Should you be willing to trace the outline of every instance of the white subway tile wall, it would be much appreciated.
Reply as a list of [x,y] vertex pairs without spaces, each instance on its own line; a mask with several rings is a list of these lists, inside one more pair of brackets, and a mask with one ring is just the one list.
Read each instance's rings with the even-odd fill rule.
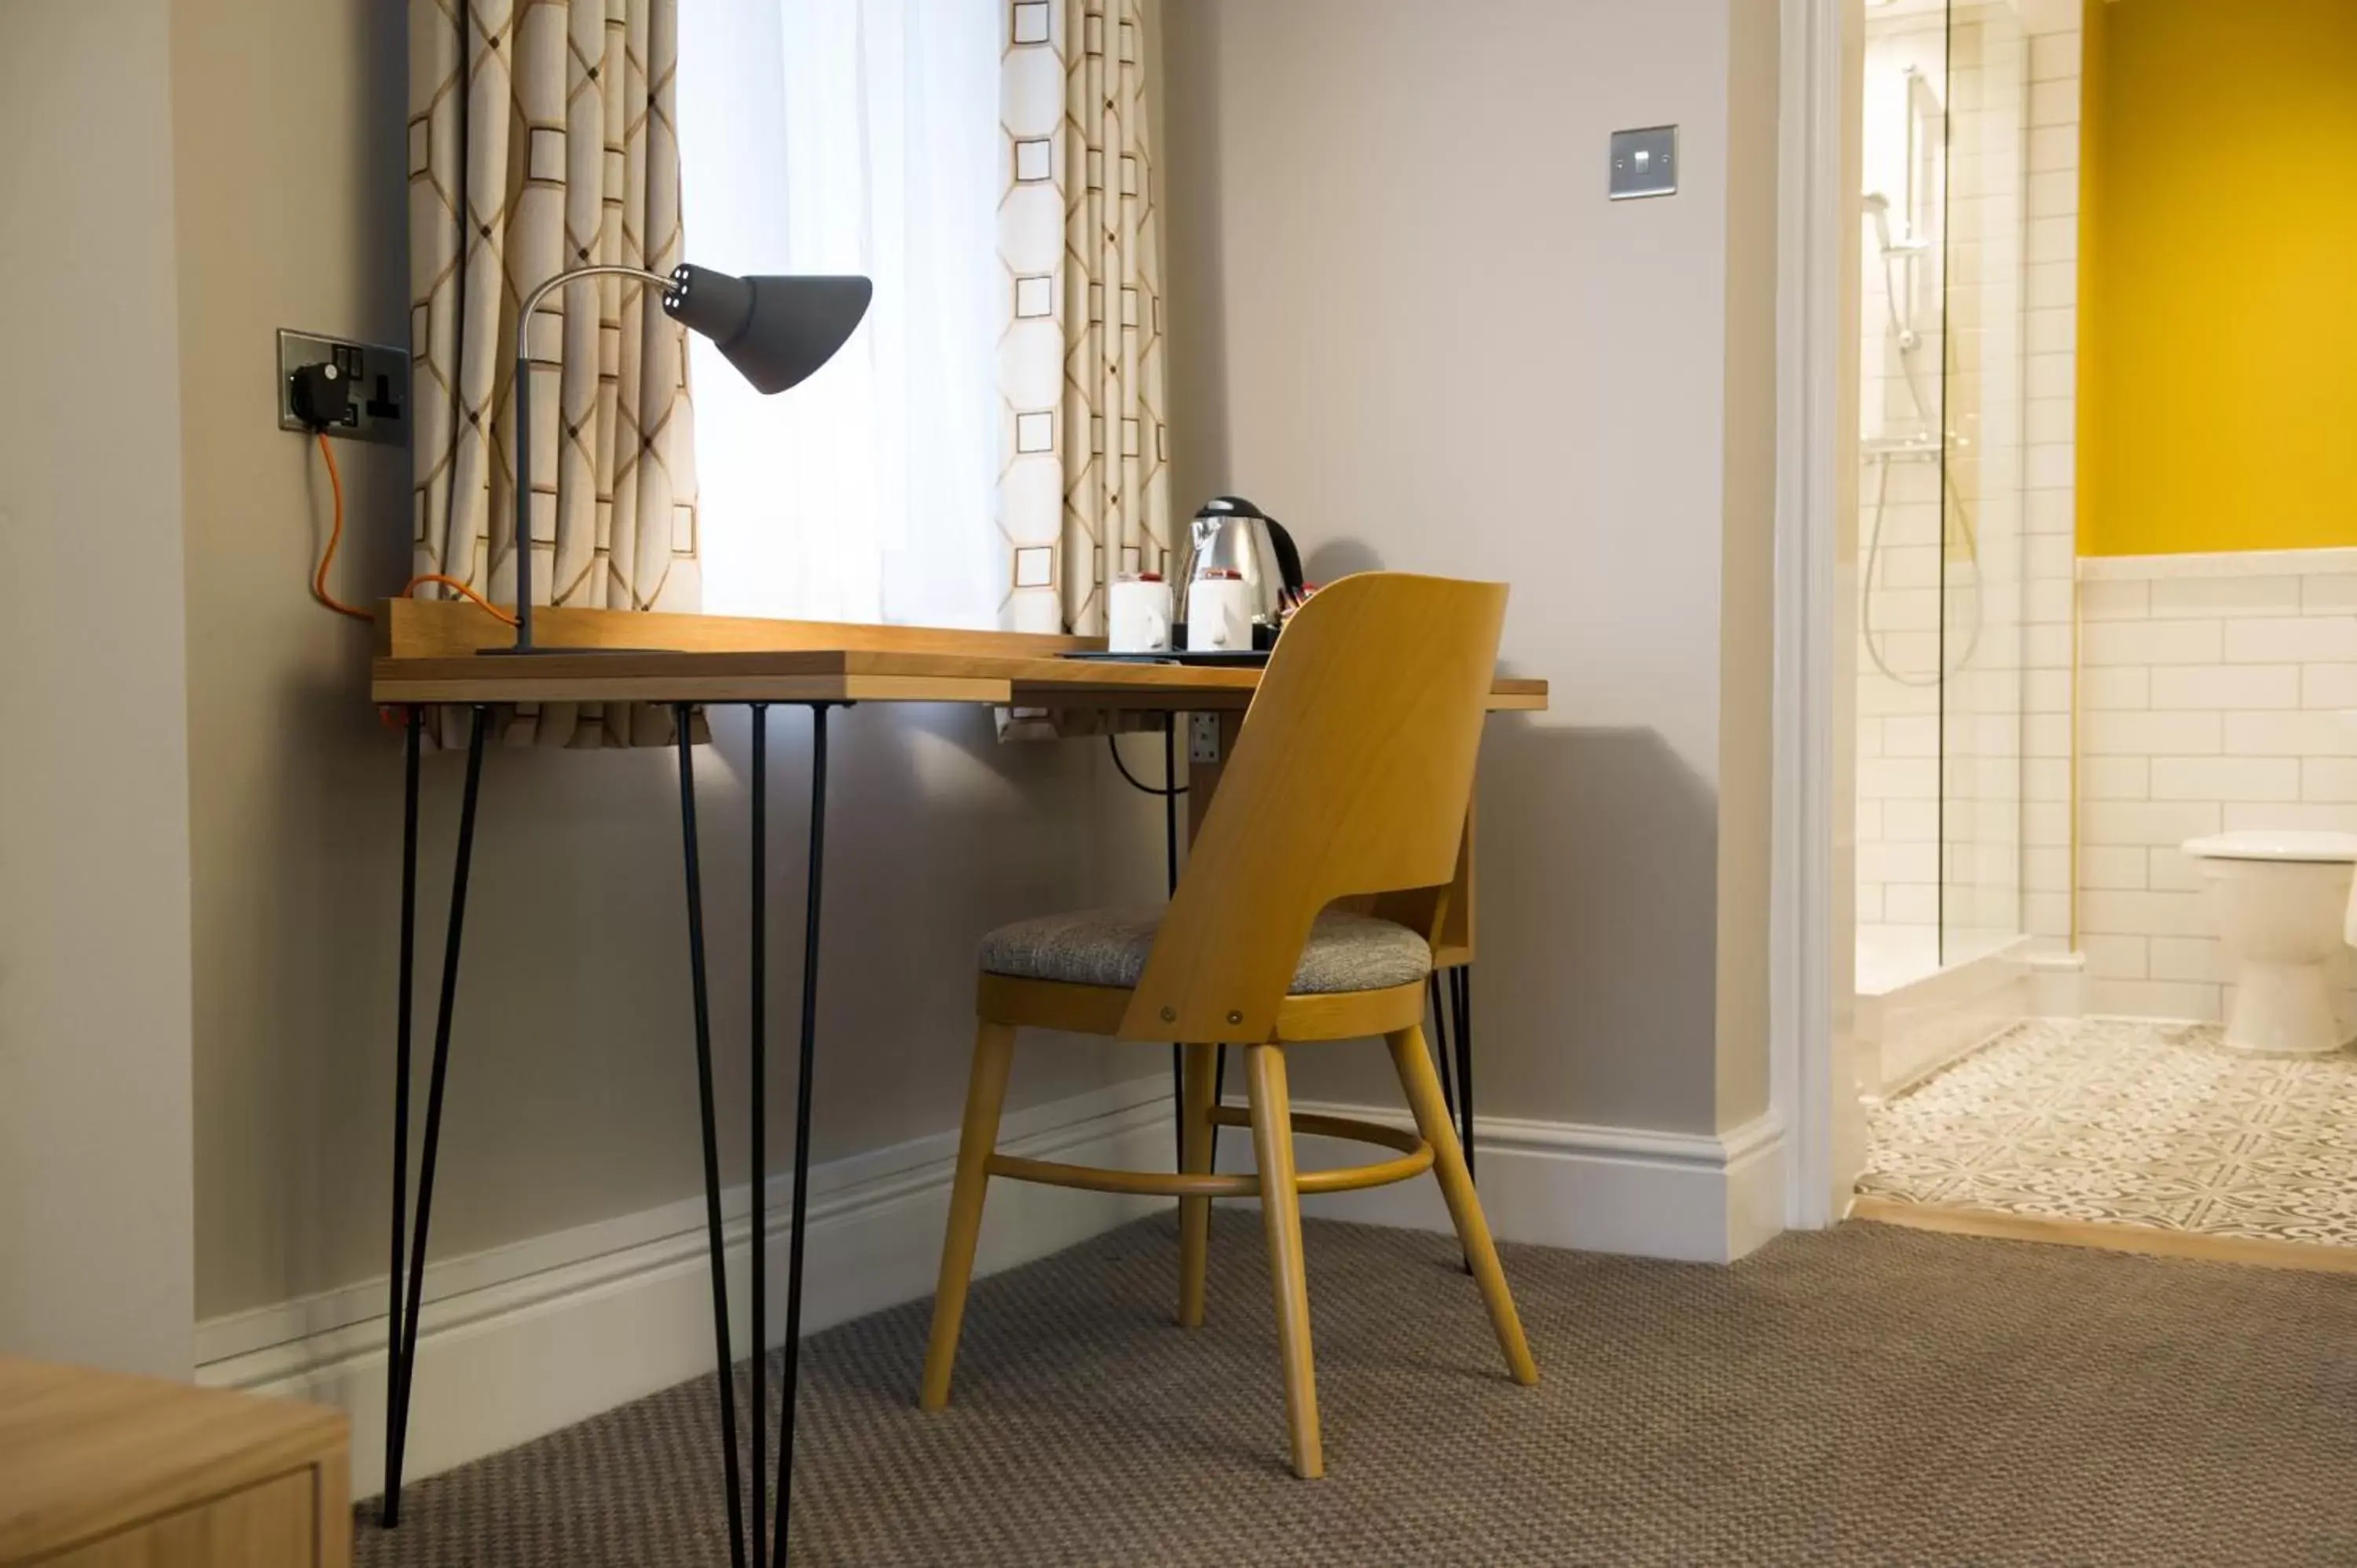
[[[2080,198],[2081,35],[2074,29],[2033,35],[2029,40],[2030,218],[2025,242],[2033,280],[2042,280],[2026,312],[2028,426],[2032,446],[2025,507],[2028,589],[2033,605],[2050,606],[2056,585],[2071,583],[2075,572],[2076,296]],[[2025,768],[2025,848],[2021,874],[2023,920],[2040,952],[2068,950],[2072,884],[2069,853],[2031,836],[2029,813],[2038,810],[2058,818],[2068,844],[2071,783],[2069,770]],[[2024,639],[2025,682],[2041,699],[2029,705],[2024,727],[2026,757],[2069,759],[2074,656],[2067,602],[2061,620],[2034,620]],[[2124,787],[2133,780],[2116,774],[2110,782]]]
[[[2225,575],[2215,556],[2190,555],[2102,565],[2097,571],[2136,570],[2138,577],[2093,575],[2083,581],[2081,843],[2078,859],[2080,945],[2088,961],[2085,1004],[2090,1013],[2219,1021],[2231,1004],[2232,977],[2223,965],[2199,868],[2179,847],[2190,836],[2238,828],[2319,828],[2357,832],[2357,725],[2343,711],[2357,708],[2357,575],[2341,553],[2318,552],[2311,559],[2333,569],[2302,574],[2293,554],[2280,575]],[[2339,968],[2343,1006],[2357,1014],[2348,953]],[[2050,863],[2025,862],[2026,881],[2050,875]]]

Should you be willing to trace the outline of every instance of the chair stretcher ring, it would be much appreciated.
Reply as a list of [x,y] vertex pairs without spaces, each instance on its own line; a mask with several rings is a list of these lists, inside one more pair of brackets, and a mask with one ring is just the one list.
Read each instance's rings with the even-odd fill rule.
[[[1261,1183],[1256,1176],[1144,1172],[1081,1165],[993,1154],[985,1165],[989,1175],[1039,1184],[1124,1194],[1188,1197],[1258,1196]],[[1358,1119],[1297,1112],[1290,1116],[1293,1133],[1366,1143],[1400,1151],[1398,1158],[1363,1165],[1298,1173],[1296,1185],[1302,1195],[1365,1189],[1404,1181],[1430,1171],[1435,1160],[1433,1146],[1415,1133]],[[1249,1126],[1250,1115],[1243,1110],[1222,1106],[1211,1110],[1214,1125]]]

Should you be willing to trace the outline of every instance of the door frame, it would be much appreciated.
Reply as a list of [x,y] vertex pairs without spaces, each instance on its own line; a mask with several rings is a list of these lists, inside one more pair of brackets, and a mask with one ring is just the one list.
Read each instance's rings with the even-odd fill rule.
[[1855,1066],[1855,755],[1860,130],[1864,0],[1781,0],[1777,411],[1778,414],[1770,1035],[1771,1103],[1785,1130],[1787,1226],[1819,1229],[1843,1219],[1864,1159],[1865,1125]]

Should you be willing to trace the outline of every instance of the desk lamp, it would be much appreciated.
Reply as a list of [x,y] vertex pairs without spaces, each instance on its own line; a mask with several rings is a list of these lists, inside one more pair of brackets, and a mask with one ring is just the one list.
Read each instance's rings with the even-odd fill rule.
[[737,277],[684,263],[667,275],[625,265],[589,265],[563,272],[536,287],[520,306],[516,342],[515,451],[516,639],[511,647],[479,650],[500,655],[587,651],[578,648],[544,649],[533,643],[532,585],[529,331],[539,302],[563,285],[589,277],[614,276],[660,286],[665,314],[714,340],[723,355],[761,394],[776,394],[804,380],[836,354],[861,320],[873,295],[870,279],[855,275],[763,276]]

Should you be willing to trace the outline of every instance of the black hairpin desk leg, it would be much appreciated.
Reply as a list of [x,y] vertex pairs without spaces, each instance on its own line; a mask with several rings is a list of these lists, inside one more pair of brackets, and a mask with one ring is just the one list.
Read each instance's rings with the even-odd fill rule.
[[1472,1059],[1471,1000],[1471,968],[1469,962],[1450,971],[1453,1019],[1457,1063],[1458,1114],[1460,1125],[1460,1136],[1469,1180],[1475,1176],[1475,1122]]
[[[1176,713],[1165,714],[1165,779],[1162,792],[1166,815],[1167,895],[1175,897],[1179,874],[1178,800],[1182,792],[1177,785],[1175,747]],[[1182,1119],[1185,1098],[1182,1045],[1172,1044],[1173,1102]],[[1216,1046],[1212,1101],[1215,1106],[1222,1101],[1224,1085],[1225,1046]],[[1177,1120],[1179,1165],[1183,1169],[1185,1141],[1183,1119]],[[1218,1140],[1215,1134],[1210,1148],[1210,1169],[1216,1171]]]
[[1432,1026],[1428,1039],[1437,1061],[1439,1079],[1445,1104],[1454,1125],[1457,1101],[1448,1033],[1448,1011],[1444,1003],[1441,990],[1445,971],[1435,969],[1427,978],[1428,1006]]
[[828,703],[811,703],[813,721],[810,830],[806,868],[806,908],[796,1092],[797,1096],[784,1352],[785,1372],[779,1417],[778,1497],[770,1553],[772,1564],[784,1563],[789,1530],[798,1381],[811,1133],[816,1015],[819,977],[825,812],[828,773]]
[[730,1339],[707,980],[693,758],[693,708],[681,703],[673,706],[680,780],[681,814],[695,1050],[718,1386],[732,1568],[747,1568],[745,1525],[740,1487],[734,1365]]
[[[693,707],[673,707],[680,772],[683,848],[715,1332],[732,1568],[750,1568],[766,1544],[772,1563],[784,1561],[790,1507],[806,1220],[827,771],[827,707],[814,703],[811,825],[787,1305],[785,1379],[778,1425],[777,1499],[773,1524],[768,1514],[766,1339],[766,972],[767,706],[754,703],[750,926],[753,951],[750,973],[752,1155],[752,1279],[755,1350],[752,1528],[748,1537],[739,1460],[734,1367],[729,1327],[699,846],[693,762]],[[488,714],[481,704],[473,708],[414,1227],[404,1260],[412,1001],[422,709],[412,708],[407,721],[399,999],[397,1007],[393,1209],[387,1395],[386,1472],[380,1522],[396,1526],[419,1312]]]
[[398,1476],[392,1457],[398,1444],[399,1391],[398,1357],[403,1337],[408,1146],[412,1066],[411,1043],[414,1011],[415,891],[423,709],[414,705],[407,710],[405,728],[404,798],[393,1138],[393,1165],[388,1294],[388,1368],[384,1448],[387,1462],[385,1484],[380,1504],[380,1521],[389,1528],[398,1521]]
[[407,1169],[410,995],[414,967],[414,932],[421,711],[413,706],[408,719],[402,934],[396,1049],[394,1212],[387,1369],[387,1429],[384,1484],[379,1520],[388,1530],[398,1524],[401,1483],[430,1218],[486,730],[487,709],[473,706],[437,1010],[413,1240],[404,1271],[401,1255],[401,1229]]
[[749,965],[751,1203],[750,1251],[753,1348],[750,1531],[747,1531],[737,1457],[734,1369],[728,1331],[699,883],[696,863],[689,707],[676,709],[682,762],[683,828],[687,849],[692,972],[694,989],[714,1294],[732,1564],[783,1562],[789,1530],[805,1250],[828,757],[827,703],[813,703],[812,801],[787,1289],[783,1383],[777,1417],[774,1512],[770,1508],[770,1425],[767,1373],[768,1265],[766,1198],[768,703],[751,703],[749,893]]
[[752,1376],[750,1541],[757,1558],[768,1540],[769,1461],[767,1359],[767,1077],[766,979],[768,704],[750,703],[750,817],[748,923],[749,1148]]
[[[1166,817],[1167,897],[1175,897],[1178,873],[1178,789],[1176,784],[1175,740],[1176,713],[1166,713],[1164,720],[1165,777],[1162,793]],[[1174,1114],[1174,1134],[1178,1169],[1184,1169],[1186,1138],[1185,1119],[1184,1052],[1182,1044],[1175,1042],[1170,1047]]]

